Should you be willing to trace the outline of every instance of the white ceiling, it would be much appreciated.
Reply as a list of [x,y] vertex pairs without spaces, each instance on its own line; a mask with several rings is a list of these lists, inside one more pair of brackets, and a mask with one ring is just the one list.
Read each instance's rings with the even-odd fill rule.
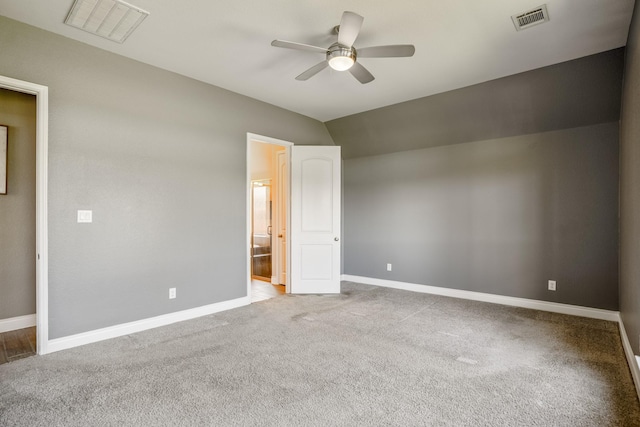
[[[133,4],[149,11],[150,15],[122,46],[62,24],[74,0],[0,0],[0,14],[94,46],[242,94],[324,121],[450,90],[624,46],[633,9],[634,0],[547,0],[550,22],[517,33],[509,16],[539,6],[543,0],[354,0],[326,0],[313,2],[294,0],[187,0],[128,0]],[[337,72],[328,68],[306,82],[295,81],[294,77],[324,59],[321,54],[271,47],[270,42],[275,38],[326,47],[336,41],[331,29],[339,23],[343,10],[350,10],[364,16],[364,24],[354,47],[412,43],[417,47],[414,58],[365,59],[359,60],[377,79],[363,86],[347,72]]]

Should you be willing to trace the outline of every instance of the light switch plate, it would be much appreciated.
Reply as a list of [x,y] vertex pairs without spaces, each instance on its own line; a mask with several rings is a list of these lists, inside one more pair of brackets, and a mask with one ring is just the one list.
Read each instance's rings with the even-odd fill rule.
[[80,223],[92,223],[92,211],[90,210],[78,210],[77,213],[77,222]]

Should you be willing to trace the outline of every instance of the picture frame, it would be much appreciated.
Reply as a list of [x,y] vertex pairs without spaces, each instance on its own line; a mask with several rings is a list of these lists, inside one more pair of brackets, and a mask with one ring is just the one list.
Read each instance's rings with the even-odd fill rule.
[[8,153],[8,126],[0,125],[0,195],[7,195],[7,185]]

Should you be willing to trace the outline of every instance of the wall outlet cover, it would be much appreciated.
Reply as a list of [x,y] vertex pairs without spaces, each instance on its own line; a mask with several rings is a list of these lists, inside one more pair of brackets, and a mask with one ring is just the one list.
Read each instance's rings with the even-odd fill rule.
[[175,299],[176,297],[176,288],[170,288],[169,291],[169,299]]
[[548,290],[552,291],[556,291],[556,281],[554,280],[549,280],[548,283]]
[[90,210],[78,210],[77,213],[77,222],[80,223],[92,223],[92,211]]

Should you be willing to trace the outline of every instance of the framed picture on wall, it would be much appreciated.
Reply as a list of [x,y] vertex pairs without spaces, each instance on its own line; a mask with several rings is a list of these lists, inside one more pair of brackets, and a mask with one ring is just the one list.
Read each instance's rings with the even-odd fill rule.
[[0,194],[7,194],[7,170],[8,154],[7,156],[8,148],[8,127],[6,126],[0,125]]

